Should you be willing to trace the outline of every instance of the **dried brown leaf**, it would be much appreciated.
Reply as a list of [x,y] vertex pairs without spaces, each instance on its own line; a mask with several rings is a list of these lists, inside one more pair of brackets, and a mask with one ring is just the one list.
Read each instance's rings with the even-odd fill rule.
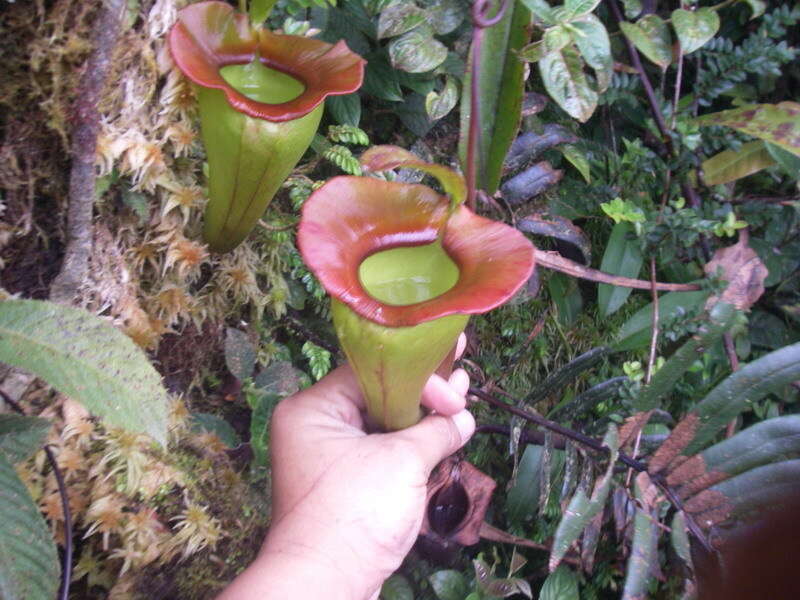
[[730,510],[732,506],[728,498],[720,492],[715,490],[705,490],[686,501],[683,506],[684,510],[693,515],[697,515],[711,510],[715,510],[722,507],[726,507]]
[[659,492],[657,487],[653,484],[649,474],[645,471],[641,471],[636,477],[636,484],[642,492],[641,500],[644,505],[644,509],[650,511],[658,504],[659,498]]
[[722,471],[713,471],[704,474],[689,481],[678,487],[675,491],[676,495],[681,499],[685,499],[722,481],[730,476]]
[[698,414],[690,413],[679,422],[669,436],[654,454],[648,465],[648,469],[650,473],[658,473],[668,467],[677,458],[693,439],[700,424],[700,418]]
[[721,295],[709,297],[706,304],[707,309],[719,302],[730,304],[741,310],[748,310],[764,292],[764,282],[769,274],[768,270],[755,251],[747,245],[747,239],[745,235],[740,235],[739,240],[735,245],[717,250],[712,259],[705,265],[705,273],[710,276],[715,276],[721,267],[721,278],[729,283]]

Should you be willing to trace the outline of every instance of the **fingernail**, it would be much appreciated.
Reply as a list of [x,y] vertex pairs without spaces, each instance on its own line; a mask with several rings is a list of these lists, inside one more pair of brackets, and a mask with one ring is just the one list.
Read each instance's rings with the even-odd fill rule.
[[464,396],[468,390],[469,386],[469,377],[465,370],[461,369],[456,369],[451,375],[449,379],[450,385],[462,396]]
[[462,445],[466,443],[471,437],[475,431],[476,425],[474,418],[470,412],[466,410],[462,410],[451,417],[459,432],[462,441]]

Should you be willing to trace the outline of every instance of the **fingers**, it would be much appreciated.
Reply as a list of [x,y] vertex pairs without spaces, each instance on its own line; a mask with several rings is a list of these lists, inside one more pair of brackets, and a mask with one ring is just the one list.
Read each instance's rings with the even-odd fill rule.
[[447,416],[453,415],[464,409],[466,404],[465,395],[469,385],[469,377],[463,369],[458,369],[451,374],[449,380],[445,380],[441,376],[434,374],[430,377],[423,390],[421,402],[424,406],[437,413]]
[[429,415],[417,424],[411,427],[393,434],[407,440],[418,454],[428,471],[432,470],[439,462],[459,449],[468,441],[475,431],[475,421],[472,415],[466,409],[448,417],[437,415]]
[[462,332],[459,336],[457,340],[456,345],[455,360],[458,360],[463,354],[466,348],[467,342],[466,334]]

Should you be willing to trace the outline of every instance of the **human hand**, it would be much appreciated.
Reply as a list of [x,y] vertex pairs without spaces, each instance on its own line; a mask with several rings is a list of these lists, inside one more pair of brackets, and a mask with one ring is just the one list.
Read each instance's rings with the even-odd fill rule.
[[[398,567],[414,543],[423,520],[429,474],[440,461],[460,448],[471,436],[475,428],[474,418],[464,409],[469,380],[465,371],[456,369],[447,381],[436,375],[427,382],[421,402],[434,412],[412,428],[385,434],[366,434],[364,401],[353,372],[346,366],[339,368],[312,387],[282,401],[275,410],[271,425],[271,446],[273,477],[272,525],[258,558],[222,595],[225,599],[319,597],[363,600],[376,597],[383,582]],[[458,356],[466,342],[461,335]]]

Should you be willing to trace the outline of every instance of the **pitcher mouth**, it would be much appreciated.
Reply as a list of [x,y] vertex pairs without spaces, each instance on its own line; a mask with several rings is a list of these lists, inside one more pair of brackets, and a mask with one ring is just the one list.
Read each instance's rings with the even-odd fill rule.
[[[424,185],[389,182],[373,178],[343,176],[332,179],[312,194],[304,206],[297,241],[304,260],[329,294],[366,319],[388,327],[406,327],[455,314],[475,314],[489,311],[508,300],[530,278],[534,265],[534,248],[521,232],[506,225],[478,216],[462,205],[450,213],[450,201]],[[378,297],[361,278],[362,265],[372,257],[398,249],[424,247],[440,241],[443,254],[452,262],[456,275],[452,284],[438,281],[430,298],[418,301],[397,303]]]
[[[247,15],[239,14],[228,4],[215,0],[190,5],[179,12],[177,21],[169,34],[169,46],[173,59],[184,74],[197,85],[222,91],[233,108],[252,117],[275,122],[283,122],[299,118],[314,110],[327,96],[354,93],[362,84],[365,62],[361,57],[349,50],[345,42],[340,41],[334,45],[310,38],[276,34],[264,29],[254,29],[250,24]],[[280,102],[262,102],[247,96],[227,82],[221,71],[226,67],[249,64],[258,58],[261,65],[291,77],[304,86],[303,90],[293,98]]]

